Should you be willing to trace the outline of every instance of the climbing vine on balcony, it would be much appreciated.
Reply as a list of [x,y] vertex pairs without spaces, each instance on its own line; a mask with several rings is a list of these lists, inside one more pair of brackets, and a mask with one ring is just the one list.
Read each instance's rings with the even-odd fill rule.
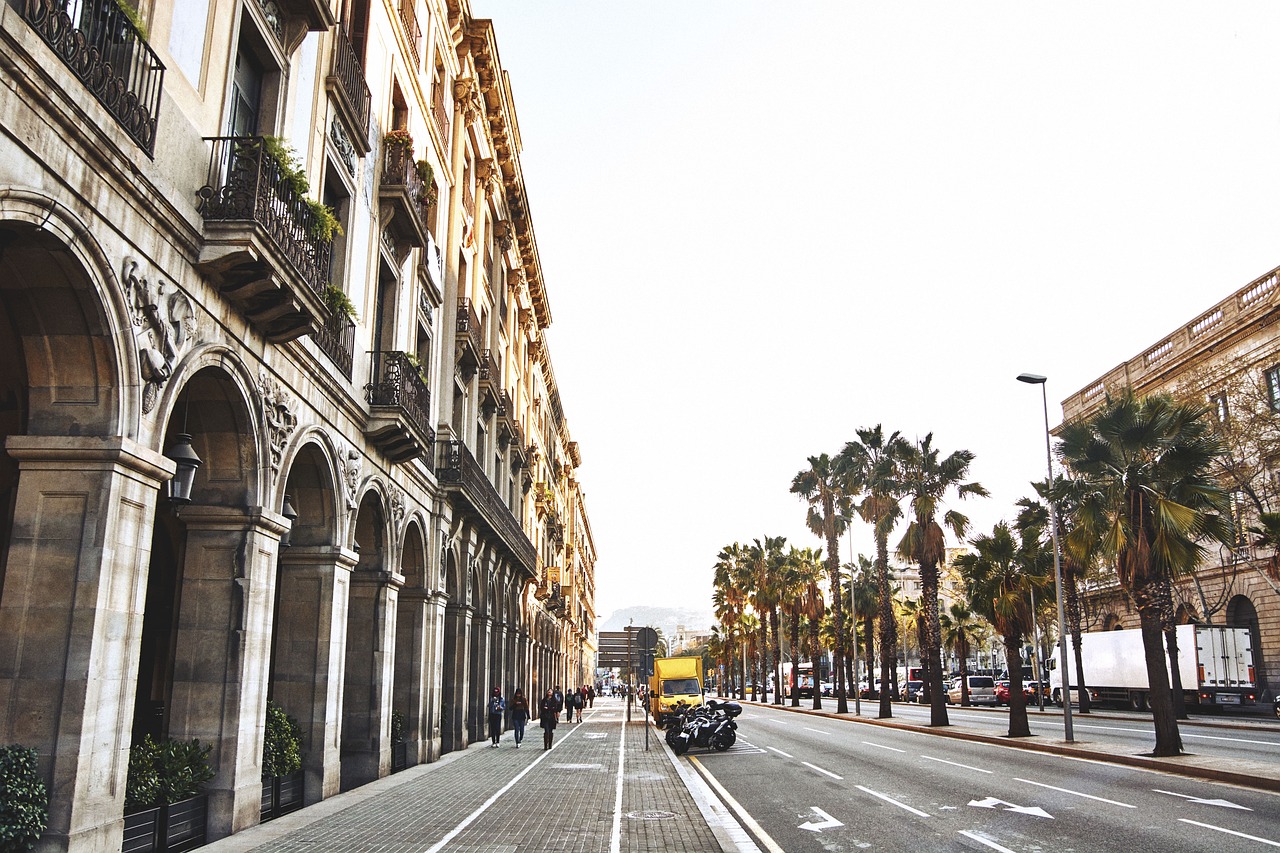
[[290,186],[307,205],[312,213],[311,231],[313,237],[329,242],[337,235],[343,234],[343,230],[332,208],[320,202],[309,198],[310,186],[296,151],[281,137],[267,136],[263,138],[263,151],[277,163]]

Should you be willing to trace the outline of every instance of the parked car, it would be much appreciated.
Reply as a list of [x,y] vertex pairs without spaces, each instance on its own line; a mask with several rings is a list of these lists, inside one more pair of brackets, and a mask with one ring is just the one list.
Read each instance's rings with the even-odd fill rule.
[[825,681],[821,683],[821,691],[823,696],[826,697],[834,696],[835,692],[835,683],[832,681]]
[[907,681],[904,687],[904,701],[909,703],[919,701],[919,698],[922,693],[924,685],[924,681],[915,680]]
[[1274,712],[1276,717],[1280,719],[1280,696],[1277,696],[1274,700]]
[[[990,676],[972,675],[967,677],[969,698],[970,704],[997,704],[995,680]],[[961,681],[957,678],[947,690],[947,701],[951,704],[960,704],[963,698]]]
[[994,693],[995,703],[997,706],[1009,704],[1010,698],[1010,682],[1006,679],[1000,679],[995,681]]

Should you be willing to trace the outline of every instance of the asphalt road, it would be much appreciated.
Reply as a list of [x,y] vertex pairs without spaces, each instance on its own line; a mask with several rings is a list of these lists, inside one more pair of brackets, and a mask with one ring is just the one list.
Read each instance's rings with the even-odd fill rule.
[[739,742],[725,754],[692,750],[687,757],[729,804],[765,851],[1015,851],[1019,853],[1114,851],[1131,853],[1275,850],[1280,848],[1280,795],[1138,769],[832,719],[794,714],[749,704],[739,720]]

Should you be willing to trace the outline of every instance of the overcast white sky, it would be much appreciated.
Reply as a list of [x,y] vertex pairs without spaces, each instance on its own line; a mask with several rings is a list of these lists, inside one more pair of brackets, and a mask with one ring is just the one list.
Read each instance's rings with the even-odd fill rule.
[[[570,427],[583,452],[582,480],[599,555],[597,575],[599,618],[632,604],[709,606],[712,565],[720,546],[769,534],[817,547],[804,525],[805,506],[787,490],[809,455],[838,451],[858,427],[881,423],[912,438],[932,430],[939,448],[975,451],[974,475],[993,497],[962,504],[978,530],[990,530],[1046,471],[1039,389],[1014,381],[1024,370],[1049,376],[1050,421],[1061,421],[1060,402],[1280,262],[1280,60],[1280,3],[772,2],[713,0],[473,0],[474,15],[493,18],[523,137],[522,162],[554,320],[548,339]],[[873,550],[865,529],[857,529],[855,549]]]

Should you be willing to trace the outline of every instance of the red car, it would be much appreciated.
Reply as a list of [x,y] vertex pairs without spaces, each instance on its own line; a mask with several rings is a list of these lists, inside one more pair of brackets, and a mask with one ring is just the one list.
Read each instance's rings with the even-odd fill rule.
[[995,702],[997,706],[1009,704],[1010,688],[1009,680],[1001,679],[995,682]]

